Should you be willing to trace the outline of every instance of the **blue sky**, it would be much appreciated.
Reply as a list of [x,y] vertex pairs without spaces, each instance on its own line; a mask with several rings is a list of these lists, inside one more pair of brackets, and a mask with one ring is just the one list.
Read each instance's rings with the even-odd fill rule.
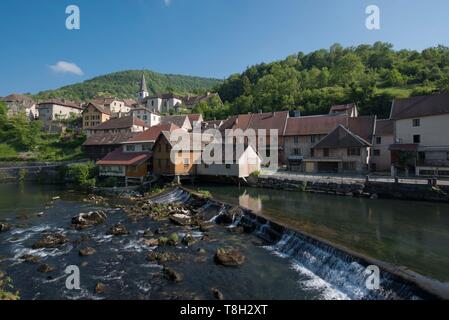
[[[299,51],[307,52],[328,47],[337,42],[345,46],[384,41],[392,42],[396,49],[407,48],[420,50],[438,44],[449,45],[449,0],[226,0],[0,0],[0,96],[15,92],[36,92],[86,80],[98,75],[116,71],[144,68],[160,72],[224,78],[253,64],[281,59]],[[365,28],[365,8],[371,4],[378,5],[381,11],[381,30],[371,32]],[[72,4],[78,5],[81,12],[81,30],[70,31],[65,28],[66,7]],[[74,63],[70,72],[62,73],[57,71],[68,69],[61,62]]]

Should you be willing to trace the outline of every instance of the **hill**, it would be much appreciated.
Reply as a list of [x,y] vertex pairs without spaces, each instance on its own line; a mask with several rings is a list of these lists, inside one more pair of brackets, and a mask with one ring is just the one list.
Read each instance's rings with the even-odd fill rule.
[[49,90],[33,95],[36,100],[44,100],[52,98],[64,98],[77,101],[83,101],[98,97],[135,98],[138,91],[142,73],[144,73],[147,81],[148,89],[151,94],[166,92],[172,92],[180,94],[195,93],[201,93],[212,89],[223,82],[216,79],[188,76],[181,75],[161,74],[146,70],[142,71],[124,71],[100,76],[86,81],[82,83],[66,86],[56,90]]
[[[380,117],[388,117],[392,100],[396,97],[406,97],[413,95],[429,94],[436,91],[449,91],[449,48],[442,46],[426,49],[421,52],[410,50],[394,51],[392,44],[378,42],[373,45],[363,45],[345,48],[338,44],[333,45],[330,49],[322,49],[306,54],[300,52],[290,56],[283,60],[270,63],[264,63],[250,67],[244,73],[231,75],[217,90],[225,103],[225,109],[228,114],[235,114],[262,111],[267,112],[298,109],[305,115],[327,113],[331,105],[356,102],[362,114],[376,114]],[[221,114],[223,110],[217,110],[217,114]],[[215,117],[212,112],[209,117]]]

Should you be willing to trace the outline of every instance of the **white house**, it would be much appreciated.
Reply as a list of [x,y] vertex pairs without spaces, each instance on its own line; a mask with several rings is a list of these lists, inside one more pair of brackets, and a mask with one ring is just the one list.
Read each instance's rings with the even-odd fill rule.
[[141,106],[139,107],[134,108],[130,111],[130,115],[139,119],[140,119],[145,122],[148,126],[148,127],[152,127],[160,124],[161,122],[161,115],[152,111],[145,107]]
[[2,101],[7,105],[8,109],[8,116],[12,116],[24,112],[29,119],[32,120],[36,119],[38,116],[38,112],[36,107],[36,103],[29,96],[18,94],[12,94],[3,98]]
[[197,165],[197,174],[205,176],[225,176],[243,178],[249,177],[253,172],[260,171],[261,165],[262,160],[252,146],[248,146],[241,154],[237,155],[234,153],[232,163],[226,163],[223,149],[223,160],[219,163],[205,164],[204,162]]
[[415,170],[416,175],[423,176],[438,176],[449,177],[449,93],[424,96],[418,96],[405,99],[396,99],[393,103],[391,111],[391,118],[395,123],[394,128],[395,142],[390,148],[392,155],[392,162],[397,166],[404,166],[404,155],[408,160],[406,164],[408,170]]

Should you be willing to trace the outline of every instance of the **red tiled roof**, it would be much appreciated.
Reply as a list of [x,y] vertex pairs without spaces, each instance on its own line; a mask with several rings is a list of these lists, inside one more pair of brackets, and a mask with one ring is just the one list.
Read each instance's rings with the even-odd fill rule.
[[136,135],[127,141],[125,142],[130,143],[131,143],[151,141],[156,141],[162,131],[170,131],[170,132],[180,128],[174,124],[159,124],[161,125],[154,126],[143,132]]
[[118,145],[128,140],[134,136],[136,135],[136,133],[130,132],[122,132],[120,133],[98,133],[91,136],[86,139],[86,140],[83,144],[83,146],[90,146],[111,145]]
[[111,115],[111,110],[106,107],[102,105],[98,105],[97,103],[91,102],[87,104],[86,107],[83,112],[86,111],[89,106],[92,106],[102,113],[107,115]]
[[348,129],[352,132],[370,143],[372,143],[375,132],[376,116],[360,116],[358,117],[349,117],[347,129]]
[[57,105],[64,106],[72,108],[74,108],[82,110],[83,108],[81,105],[75,102],[69,100],[61,99],[51,99],[46,101],[38,103],[38,108],[42,105],[48,104],[52,104]]
[[316,135],[329,134],[333,130],[339,125],[347,126],[348,120],[347,116],[319,115],[321,116],[308,116],[293,118],[288,119],[285,134],[287,136]]
[[395,99],[392,106],[390,118],[395,120],[435,115],[444,114],[449,113],[449,93],[445,93],[443,94],[439,94],[424,96],[417,96],[404,99]]
[[115,150],[107,155],[101,160],[97,162],[97,165],[123,165],[127,166],[138,165],[146,161],[151,158],[152,154],[151,152],[123,152],[122,147]]
[[277,129],[280,136],[284,134],[284,133],[289,113],[288,111],[278,111],[280,112],[266,113],[259,113],[244,115],[239,115],[233,129],[243,129],[241,130],[252,129],[256,130],[263,129],[269,130],[272,129]]
[[102,123],[95,127],[91,129],[96,130],[102,130],[117,129],[130,128],[135,125],[138,126],[144,127],[148,127],[148,125],[143,121],[135,117],[131,116],[127,116],[119,118],[114,118]]

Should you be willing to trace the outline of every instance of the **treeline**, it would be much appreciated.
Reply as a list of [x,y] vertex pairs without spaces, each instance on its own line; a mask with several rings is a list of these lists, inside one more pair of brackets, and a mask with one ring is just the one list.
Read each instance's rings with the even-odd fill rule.
[[299,109],[306,115],[326,113],[331,105],[356,102],[362,114],[376,114],[380,117],[388,117],[392,100],[396,97],[405,97],[432,93],[436,91],[447,91],[449,87],[449,48],[442,46],[427,49],[420,52],[412,50],[393,50],[393,45],[386,43],[378,42],[373,45],[363,45],[345,48],[338,44],[333,45],[329,50],[323,49],[308,54],[300,53],[292,55],[281,61],[249,67],[245,72],[231,76],[216,88],[225,104],[224,109],[209,107],[208,118],[219,118],[226,114],[240,114],[262,110],[266,112]]
[[220,84],[222,81],[214,79],[180,75],[170,75],[157,73],[149,71],[123,71],[102,76],[91,79],[82,83],[71,85],[55,90],[44,91],[34,96],[34,98],[41,101],[52,98],[64,98],[76,101],[84,101],[99,97],[135,98],[140,88],[140,82],[142,77],[142,73],[145,74],[148,88],[150,94],[171,92],[179,94],[196,93],[203,93]]

